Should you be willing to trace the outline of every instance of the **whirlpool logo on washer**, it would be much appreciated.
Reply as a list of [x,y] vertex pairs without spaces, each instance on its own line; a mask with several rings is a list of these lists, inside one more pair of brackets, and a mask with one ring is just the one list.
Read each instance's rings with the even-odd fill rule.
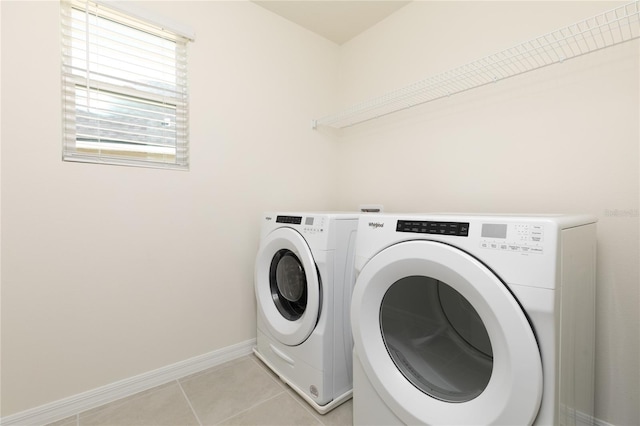
[[382,228],[384,227],[384,223],[376,222],[370,222],[369,221],[368,226],[373,229]]

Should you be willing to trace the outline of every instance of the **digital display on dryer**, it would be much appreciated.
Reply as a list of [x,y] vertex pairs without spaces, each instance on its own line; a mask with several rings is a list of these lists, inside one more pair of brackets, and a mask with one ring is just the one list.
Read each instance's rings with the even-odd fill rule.
[[485,238],[494,238],[505,239],[507,236],[507,224],[490,224],[486,223],[482,225],[481,236]]

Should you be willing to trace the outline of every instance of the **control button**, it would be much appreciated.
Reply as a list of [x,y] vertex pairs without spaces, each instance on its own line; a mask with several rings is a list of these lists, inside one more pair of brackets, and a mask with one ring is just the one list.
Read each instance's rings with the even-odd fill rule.
[[530,247],[530,252],[540,254],[544,253],[543,252],[543,248],[541,247],[535,246],[537,247]]

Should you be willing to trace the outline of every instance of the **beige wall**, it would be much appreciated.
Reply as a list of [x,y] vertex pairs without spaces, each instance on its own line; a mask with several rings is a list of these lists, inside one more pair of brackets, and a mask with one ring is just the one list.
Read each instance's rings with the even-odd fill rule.
[[[639,186],[639,45],[636,41],[528,74],[344,130],[340,134],[341,188],[341,208],[349,208],[365,202],[384,204],[387,211],[428,211],[566,213],[582,212],[598,215],[596,416],[617,425],[640,425],[639,397],[639,236],[638,232]],[[515,2],[413,2],[371,30],[343,46],[340,53],[341,90],[344,106],[368,99],[508,47],[613,7],[612,3],[570,2]]]
[[4,416],[255,338],[255,305],[253,291],[253,264],[258,242],[260,212],[267,209],[330,209],[334,204],[336,145],[310,129],[310,120],[317,108],[330,109],[333,104],[338,46],[293,25],[249,2],[148,2],[145,7],[196,29],[196,42],[189,46],[191,109],[191,171],[183,172],[61,162],[61,105],[58,2],[1,2],[2,10],[2,412]]
[[195,28],[198,40],[189,47],[190,65],[192,167],[186,172],[63,163],[60,159],[60,92],[57,2],[1,2],[2,77],[2,193],[2,417],[255,337],[255,308],[252,283],[260,211],[271,209],[351,209],[362,203],[383,203],[389,211],[584,212],[599,216],[597,384],[597,417],[617,425],[639,424],[638,236],[639,180],[638,42],[628,44],[339,132],[310,131],[310,119],[335,110],[338,95],[344,105],[362,101],[606,9],[602,3],[440,3],[414,2],[353,41],[340,48],[248,2],[148,2],[146,7]]

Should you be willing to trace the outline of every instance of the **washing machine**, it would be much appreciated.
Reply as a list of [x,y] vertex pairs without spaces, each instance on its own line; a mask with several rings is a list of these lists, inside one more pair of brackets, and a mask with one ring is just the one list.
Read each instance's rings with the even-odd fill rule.
[[352,397],[352,340],[349,311],[354,279],[354,264],[355,242],[359,215],[347,213],[265,213],[263,219],[260,243],[255,266],[255,291],[257,302],[257,345],[253,353],[316,410],[324,414]]
[[427,214],[421,215],[374,215],[363,217],[358,228],[355,265],[357,277],[352,298],[351,317],[354,341],[354,425],[558,425],[593,424],[594,383],[596,219],[588,216],[547,216]]

